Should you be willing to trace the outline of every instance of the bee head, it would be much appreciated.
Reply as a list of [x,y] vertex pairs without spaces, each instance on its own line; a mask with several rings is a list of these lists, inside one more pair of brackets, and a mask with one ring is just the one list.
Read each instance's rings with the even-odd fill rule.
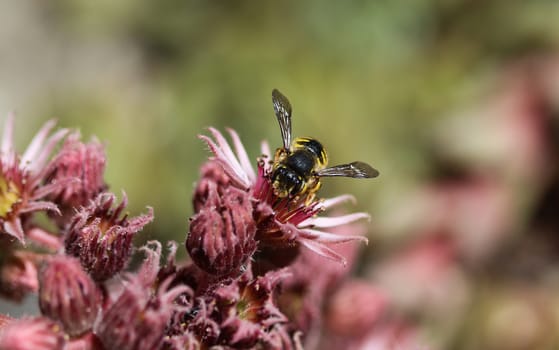
[[283,166],[279,166],[273,173],[271,181],[274,192],[278,197],[283,198],[296,195],[301,191],[304,185],[304,179],[295,172]]

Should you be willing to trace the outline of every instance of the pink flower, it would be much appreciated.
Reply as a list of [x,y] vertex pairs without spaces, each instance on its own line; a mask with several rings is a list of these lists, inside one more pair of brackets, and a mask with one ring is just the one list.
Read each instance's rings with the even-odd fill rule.
[[5,123],[4,132],[0,147],[0,231],[13,237],[24,243],[26,238],[22,222],[25,214],[38,211],[50,211],[60,213],[54,203],[41,200],[53,192],[59,190],[76,179],[70,178],[44,185],[50,155],[59,141],[63,139],[68,130],[63,129],[48,137],[50,131],[54,126],[54,121],[47,122],[34,137],[27,149],[21,156],[15,152],[13,144],[13,122],[14,116],[10,115]]
[[124,193],[121,204],[113,208],[116,198],[114,194],[108,193],[102,193],[88,206],[81,209],[74,217],[66,232],[65,245],[67,254],[77,257],[86,271],[97,281],[103,281],[111,277],[126,267],[132,250],[132,238],[147,224],[153,220],[153,210],[148,207],[148,214],[128,219],[127,215],[121,216],[127,204],[127,198]]
[[236,132],[230,129],[228,130],[233,142],[235,153],[220,132],[210,127],[214,140],[206,136],[200,136],[208,145],[215,157],[211,159],[220,163],[229,179],[231,185],[248,192],[254,201],[254,210],[253,215],[256,222],[256,238],[261,246],[270,246],[279,248],[303,246],[322,256],[345,264],[345,258],[334,251],[329,245],[339,243],[353,241],[368,241],[365,237],[358,235],[339,235],[327,232],[320,229],[342,226],[357,220],[370,218],[367,213],[356,213],[334,217],[315,217],[318,213],[336,206],[352,197],[345,195],[325,200],[315,200],[307,204],[304,199],[280,198],[275,195],[270,180],[271,165],[270,161],[271,153],[267,144],[263,142],[262,149],[262,155],[257,164],[257,173],[252,167],[247,154]]

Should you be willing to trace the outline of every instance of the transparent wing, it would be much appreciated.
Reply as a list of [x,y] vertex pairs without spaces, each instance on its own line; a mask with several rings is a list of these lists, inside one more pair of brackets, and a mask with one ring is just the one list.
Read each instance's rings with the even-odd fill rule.
[[273,89],[272,94],[272,100],[275,113],[278,120],[281,132],[283,143],[284,149],[289,149],[291,142],[291,120],[292,108],[290,103],[288,99],[281,93],[277,89]]
[[347,164],[344,164],[326,168],[321,170],[317,172],[317,175],[321,177],[334,177],[338,176],[342,177],[361,178],[373,178],[378,176],[379,172],[375,169],[366,163],[358,161]]

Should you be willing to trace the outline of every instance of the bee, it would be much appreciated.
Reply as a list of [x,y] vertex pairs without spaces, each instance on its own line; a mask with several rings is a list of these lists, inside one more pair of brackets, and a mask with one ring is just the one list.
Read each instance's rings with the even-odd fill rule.
[[321,186],[320,177],[329,177],[372,178],[379,176],[378,171],[366,163],[359,161],[328,167],[328,157],[324,147],[318,140],[308,137],[297,137],[292,142],[291,124],[292,108],[288,99],[275,88],[272,92],[272,100],[274,109],[280,128],[283,143],[283,147],[278,148],[275,153],[270,175],[273,191],[278,198],[302,198],[306,196],[305,202],[310,204]]

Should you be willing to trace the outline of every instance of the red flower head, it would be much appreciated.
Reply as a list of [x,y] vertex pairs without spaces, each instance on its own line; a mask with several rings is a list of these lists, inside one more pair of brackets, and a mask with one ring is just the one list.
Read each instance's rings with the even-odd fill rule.
[[23,243],[26,240],[22,222],[27,216],[23,215],[33,212],[44,210],[60,213],[54,203],[40,200],[76,180],[69,178],[44,185],[49,157],[58,142],[62,140],[68,131],[63,129],[48,137],[50,131],[54,126],[54,121],[47,122],[34,137],[26,151],[21,156],[16,153],[13,146],[13,115],[9,115],[4,128],[4,132],[0,147],[0,232],[11,236]]
[[341,226],[370,216],[365,213],[356,213],[335,217],[316,217],[319,213],[352,197],[345,195],[327,200],[314,200],[307,204],[306,198],[280,198],[275,195],[270,178],[271,164],[268,160],[271,154],[267,144],[263,142],[262,149],[263,156],[259,159],[257,175],[251,166],[248,156],[236,132],[229,130],[235,149],[235,153],[222,134],[217,130],[210,128],[214,140],[206,136],[200,136],[208,145],[215,156],[212,160],[218,161],[229,178],[230,185],[245,191],[249,193],[253,201],[253,215],[256,226],[256,238],[262,247],[271,246],[275,248],[282,248],[303,246],[322,256],[345,264],[345,258],[333,250],[327,245],[351,241],[368,241],[365,237],[358,235],[336,235],[319,229]]
[[66,252],[70,255],[77,257],[86,271],[97,281],[103,281],[111,277],[126,267],[132,250],[132,237],[147,224],[153,220],[153,210],[148,207],[148,214],[128,219],[127,215],[120,217],[127,204],[127,199],[125,193],[120,205],[113,208],[116,199],[115,195],[108,193],[102,193],[87,207],[81,209],[74,217],[67,231],[65,241]]

